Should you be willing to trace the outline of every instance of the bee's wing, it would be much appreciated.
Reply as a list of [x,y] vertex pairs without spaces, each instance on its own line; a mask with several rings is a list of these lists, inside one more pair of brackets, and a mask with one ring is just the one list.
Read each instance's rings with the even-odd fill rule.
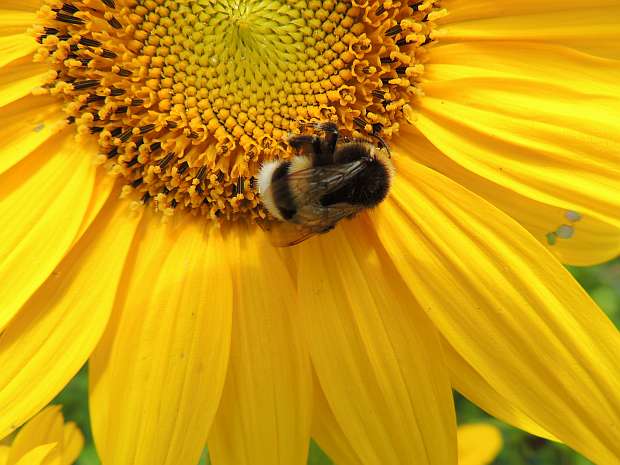
[[318,166],[296,171],[271,182],[265,194],[270,192],[273,198],[277,198],[281,206],[295,211],[299,205],[307,205],[317,203],[322,196],[336,190],[364,169],[365,164],[360,159],[349,163]]
[[315,235],[330,231],[341,219],[351,217],[361,211],[362,207],[353,205],[346,203],[336,204],[327,207],[317,206],[307,207],[303,209],[298,213],[298,217],[303,223],[299,224],[290,222],[273,222],[263,228],[269,233],[271,243],[275,246],[280,247],[285,247],[298,244]]

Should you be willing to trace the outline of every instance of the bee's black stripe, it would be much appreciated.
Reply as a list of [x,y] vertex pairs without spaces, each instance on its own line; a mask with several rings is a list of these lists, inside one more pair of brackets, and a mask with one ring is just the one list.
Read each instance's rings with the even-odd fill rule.
[[296,214],[297,210],[289,184],[285,181],[277,183],[277,181],[287,176],[288,176],[291,164],[291,162],[287,161],[282,163],[273,171],[271,182],[274,187],[272,193],[274,202],[284,220],[289,220]]

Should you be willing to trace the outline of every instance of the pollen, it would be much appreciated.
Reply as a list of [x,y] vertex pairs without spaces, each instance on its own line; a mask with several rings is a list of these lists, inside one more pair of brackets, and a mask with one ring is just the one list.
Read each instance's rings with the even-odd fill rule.
[[291,156],[285,139],[289,133],[299,131],[300,121],[335,121],[345,134],[358,138],[376,134],[386,140],[396,133],[404,113],[419,93],[418,84],[424,71],[426,49],[434,43],[434,20],[446,13],[437,1],[237,0],[47,0],[40,11],[35,34],[41,46],[35,59],[49,63],[55,75],[43,90],[64,99],[68,122],[77,126],[79,136],[96,138],[100,149],[98,160],[125,183],[124,192],[168,215],[181,210],[215,219],[260,218],[267,216],[258,199],[255,177],[263,161]]

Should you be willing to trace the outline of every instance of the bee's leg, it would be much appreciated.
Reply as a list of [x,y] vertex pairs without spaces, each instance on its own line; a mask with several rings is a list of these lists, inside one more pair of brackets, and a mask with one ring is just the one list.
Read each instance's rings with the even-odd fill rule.
[[287,140],[288,144],[295,149],[298,153],[307,154],[313,156],[321,150],[321,141],[319,137],[315,135],[290,135]]
[[303,122],[299,123],[300,127],[310,127],[317,131],[321,131],[331,133],[333,132],[338,133],[338,129],[337,124],[333,122],[328,121],[326,122]]
[[330,164],[334,162],[334,154],[336,145],[340,136],[338,128],[336,124],[332,122],[323,122],[321,123],[301,123],[301,127],[311,127],[317,131],[321,131],[325,133],[325,137],[320,139],[318,137],[318,148],[315,144],[314,157],[314,165],[318,166]]

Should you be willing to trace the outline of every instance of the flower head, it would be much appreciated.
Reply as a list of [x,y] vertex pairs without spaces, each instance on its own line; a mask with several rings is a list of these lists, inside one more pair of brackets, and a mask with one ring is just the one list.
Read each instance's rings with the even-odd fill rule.
[[[265,464],[303,465],[310,435],[340,464],[457,463],[456,428],[451,388],[455,388],[498,417],[533,433],[558,439],[598,463],[616,463],[620,457],[616,426],[620,423],[620,338],[617,330],[560,265],[602,262],[620,252],[618,23],[618,1],[570,2],[455,0],[398,2],[138,0],[10,1],[0,8],[4,28],[0,34],[0,134],[7,143],[0,151],[0,283],[0,435],[7,435],[50,401],[87,359],[90,364],[90,403],[95,440],[104,465],[195,464],[206,441],[215,464],[244,465],[261,456]],[[255,222],[265,216],[252,179],[262,161],[291,156],[282,138],[305,121],[336,121],[347,136],[388,139],[397,171],[390,194],[381,206],[291,250],[275,250]]]

